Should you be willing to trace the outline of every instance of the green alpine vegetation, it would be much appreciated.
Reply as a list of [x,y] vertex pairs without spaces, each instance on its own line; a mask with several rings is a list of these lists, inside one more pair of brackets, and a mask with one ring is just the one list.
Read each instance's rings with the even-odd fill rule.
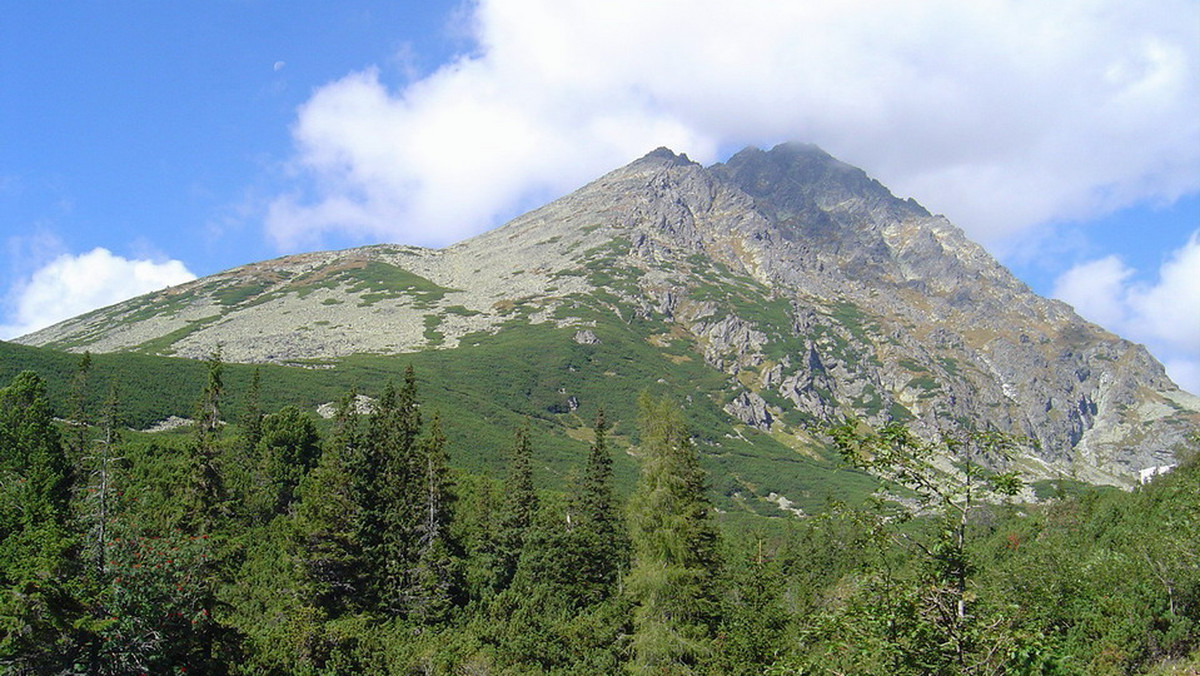
[[[769,150],[747,148],[709,167],[662,147],[502,226],[441,249],[386,244],[301,253],[243,265],[81,315],[16,339],[20,344],[94,355],[94,375],[85,395],[94,411],[106,395],[104,384],[117,377],[130,425],[138,429],[193,413],[190,389],[205,357],[218,346],[229,363],[223,375],[232,391],[245,392],[255,368],[261,368],[263,410],[326,411],[350,388],[376,398],[405,362],[417,369],[428,408],[456,413],[442,419],[451,465],[492,476],[501,471],[513,430],[528,424],[535,477],[563,490],[585,445],[591,416],[603,407],[613,425],[609,442],[624,452],[635,438],[636,392],[672,397],[683,409],[711,482],[714,510],[774,515],[822,513],[830,500],[857,502],[878,487],[867,472],[842,467],[819,428],[851,415],[878,427],[901,421],[931,436],[977,422],[1025,439],[1010,463],[1035,482],[1072,478],[1132,489],[1142,470],[1170,464],[1200,420],[1200,399],[1180,390],[1146,350],[1088,323],[1062,303],[1039,297],[950,222],[814,146],[787,142]],[[73,365],[70,356],[0,344],[0,380],[47,366],[63,377],[46,379],[53,396],[63,397]],[[628,497],[640,469],[631,454],[619,452],[613,466],[618,494]],[[238,396],[226,406],[235,422],[249,398]]]
[[1039,297],[952,224],[811,145],[784,144],[768,151],[748,148],[708,168],[663,147],[495,230],[439,250],[383,244],[259,261],[90,312],[0,345],[0,674],[815,674],[958,675],[1196,673],[1200,667],[1200,439],[1200,399],[1180,390],[1146,350],[1087,323],[1064,304]]
[[[154,434],[129,429],[120,381],[88,355],[70,373],[21,371],[0,386],[0,670],[14,674],[413,674],[1187,674],[1200,666],[1200,466],[1194,456],[1146,486],[1127,492],[1064,482],[1041,487],[1048,500],[1026,505],[1018,477],[992,469],[1015,440],[969,424],[933,442],[896,423],[878,429],[854,419],[818,431],[833,456],[882,482],[873,496],[831,501],[818,515],[801,518],[719,510],[703,443],[678,400],[643,393],[619,411],[595,409],[560,478],[546,472],[534,419],[501,421],[503,462],[491,469],[453,461],[472,453],[456,430],[462,409],[430,402],[413,367],[372,393],[346,388],[326,421],[293,404],[272,405],[275,369],[253,369],[242,378],[216,354],[189,371],[194,423]],[[637,470],[625,489],[614,471],[621,456]],[[98,386],[108,393],[98,403],[83,394]],[[612,430],[623,429],[626,443],[614,445]],[[936,461],[949,455],[959,459],[953,468]]]

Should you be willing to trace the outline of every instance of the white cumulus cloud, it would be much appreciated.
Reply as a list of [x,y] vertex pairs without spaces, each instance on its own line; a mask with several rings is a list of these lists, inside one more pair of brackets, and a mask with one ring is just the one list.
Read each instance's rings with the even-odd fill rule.
[[767,0],[667,0],[481,0],[465,14],[474,49],[425,77],[395,85],[376,68],[366,68],[322,87],[300,108],[293,130],[296,152],[292,165],[304,185],[272,202],[266,228],[283,248],[317,243],[328,233],[438,245],[468,236],[663,144],[707,163],[745,144],[768,146],[784,140],[810,141],[869,171],[903,196],[913,196],[986,242],[1003,242],[1047,221],[1087,218],[1143,201],[1170,201],[1200,186],[1200,22],[1193,0],[1130,3],[1119,0],[981,0],[835,0],[783,3]]
[[8,339],[18,337],[87,311],[122,301],[149,292],[196,278],[181,261],[132,260],[114,254],[102,247],[79,255],[63,254],[38,269],[26,280],[15,287],[7,300],[12,309],[9,315],[11,324],[0,326],[0,338]]
[[1076,265],[1059,276],[1054,285],[1052,296],[1070,303],[1080,315],[1100,325],[1110,327],[1122,327],[1129,323],[1130,306],[1126,286],[1127,281],[1136,271],[1128,267],[1117,255],[1111,255],[1104,258]]
[[1137,281],[1134,270],[1128,267],[1115,255],[1077,265],[1057,278],[1052,295],[1073,305],[1080,315],[1118,334],[1144,343],[1162,360],[1172,378],[1183,388],[1194,393],[1200,393],[1200,230],[1192,235],[1185,245],[1172,253],[1159,269],[1157,279],[1151,283]]

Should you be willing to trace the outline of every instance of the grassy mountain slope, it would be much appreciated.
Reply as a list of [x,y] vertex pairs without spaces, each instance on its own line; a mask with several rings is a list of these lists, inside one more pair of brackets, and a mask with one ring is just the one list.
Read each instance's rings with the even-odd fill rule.
[[[398,381],[407,364],[416,368],[426,412],[439,411],[443,417],[454,464],[470,471],[497,474],[515,431],[527,421],[531,422],[538,472],[547,485],[562,486],[569,473],[578,469],[596,412],[603,408],[614,425],[611,440],[618,448],[630,449],[636,397],[640,391],[674,396],[687,391],[685,407],[713,481],[713,492],[721,509],[783,516],[777,495],[786,498],[788,508],[821,511],[829,498],[861,497],[875,486],[870,477],[837,466],[814,440],[775,436],[744,426],[731,426],[721,407],[726,381],[680,346],[668,350],[655,347],[636,330],[619,322],[598,323],[592,330],[598,343],[586,344],[575,341],[575,329],[517,322],[506,331],[474,335],[454,349],[419,352],[400,356],[357,355],[344,358],[331,368],[312,369],[292,366],[227,364],[225,382],[229,393],[224,418],[237,421],[254,369],[261,371],[263,409],[272,411],[291,403],[313,412],[320,404],[337,400],[352,388],[371,397],[378,394],[389,380]],[[125,353],[95,354],[89,394],[96,411],[111,382],[118,387],[129,426],[140,430],[170,416],[191,417],[204,377],[204,365],[194,360]],[[0,381],[28,368],[44,375],[60,413],[65,415],[74,371],[81,357],[55,350],[0,343]],[[617,458],[616,473],[621,491],[630,490],[637,470],[635,457],[623,452]]]
[[[1016,465],[1038,479],[1072,476],[1086,481],[1129,485],[1140,468],[1169,464],[1188,431],[1200,423],[1200,399],[1179,391],[1145,350],[1083,321],[1064,304],[1039,298],[951,224],[811,146],[784,145],[767,152],[749,149],[709,169],[662,148],[494,231],[441,250],[387,245],[299,255],[244,266],[82,316],[20,339],[26,343],[70,351],[117,352],[201,358],[220,345],[230,361],[307,367],[328,381],[371,388],[399,360],[415,364],[447,407],[468,401],[474,417],[536,415],[565,449],[600,403],[626,421],[636,391],[659,389],[687,399],[713,462],[727,458],[730,494],[740,485],[760,496],[813,494],[794,482],[785,491],[767,488],[776,471],[740,469],[779,462],[818,463],[823,453],[809,426],[850,414],[874,423],[903,420],[928,435],[967,423],[988,424],[1032,440]],[[334,399],[319,386],[305,397]],[[308,377],[281,370],[281,382]]]

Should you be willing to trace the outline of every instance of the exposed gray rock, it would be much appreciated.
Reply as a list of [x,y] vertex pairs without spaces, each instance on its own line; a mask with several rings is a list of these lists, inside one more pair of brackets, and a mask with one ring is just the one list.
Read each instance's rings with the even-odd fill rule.
[[[356,413],[362,415],[366,415],[372,412],[376,400],[366,395],[358,394],[355,398],[353,405]],[[327,402],[317,406],[316,411],[319,416],[325,419],[331,419],[336,416],[340,402]]]
[[167,418],[155,423],[143,431],[149,433],[157,433],[170,431],[184,427],[190,426],[194,424],[194,420],[177,416],[170,416]]
[[776,428],[797,417],[820,422],[851,414],[876,424],[899,418],[927,435],[974,420],[1031,438],[1024,468],[1047,476],[1070,475],[1091,481],[1131,484],[1143,468],[1168,465],[1188,432],[1200,424],[1200,400],[1178,389],[1146,350],[1083,321],[1066,304],[1038,297],[947,220],[894,195],[867,175],[812,146],[786,145],[767,151],[748,149],[708,169],[662,148],[502,227],[442,250],[390,245],[297,255],[237,268],[81,316],[20,339],[23,343],[97,352],[130,350],[203,358],[219,343],[227,360],[267,361],[318,368],[345,355],[456,348],[465,335],[499,331],[515,318],[564,327],[580,344],[597,345],[594,315],[571,313],[584,296],[624,325],[659,325],[652,343],[664,349],[675,339],[689,340],[696,357],[725,374],[735,395],[725,409],[735,421],[761,429]]
[[724,410],[732,416],[747,425],[765,431],[769,431],[774,419],[770,412],[764,399],[756,393],[744,391],[724,406]]

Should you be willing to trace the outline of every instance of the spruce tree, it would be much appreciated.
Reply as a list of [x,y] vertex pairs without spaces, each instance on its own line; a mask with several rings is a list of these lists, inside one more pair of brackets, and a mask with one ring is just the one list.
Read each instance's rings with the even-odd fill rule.
[[[114,516],[118,510],[118,467],[123,458],[117,456],[117,447],[120,441],[119,424],[119,399],[115,384],[110,387],[98,424],[101,433],[92,441],[90,453],[82,458],[82,467],[86,472],[86,482],[81,503],[80,523],[84,530],[83,559],[87,568],[88,595],[94,615],[112,617],[114,608],[113,597],[114,529]],[[113,673],[109,655],[112,643],[98,633],[90,637],[87,654],[88,673]]]
[[63,666],[67,645],[61,642],[72,630],[71,626],[79,607],[68,591],[70,579],[76,571],[75,543],[70,528],[68,506],[71,484],[70,469],[41,378],[29,371],[20,373],[8,387],[0,389],[0,629],[0,665],[13,665],[17,673],[57,673]]
[[247,450],[256,448],[262,435],[264,417],[261,401],[261,377],[260,368],[256,367],[253,372],[250,386],[247,392],[241,424]]
[[427,624],[444,620],[457,599],[460,585],[456,546],[451,537],[450,528],[452,495],[452,485],[446,460],[445,445],[446,441],[439,416],[435,413],[428,432],[419,443],[417,458],[419,464],[420,508],[415,529],[416,556],[406,578],[405,611],[410,618]]
[[227,506],[224,480],[219,464],[220,405],[224,390],[222,375],[223,366],[219,347],[206,361],[207,382],[197,405],[197,416],[193,435],[188,447],[188,482],[185,488],[184,502],[186,511],[181,525],[189,534],[206,535],[214,531],[217,523]]
[[371,582],[373,602],[386,613],[399,616],[405,613],[407,578],[417,557],[416,540],[422,502],[420,491],[422,469],[419,465],[417,443],[421,420],[416,397],[415,377],[410,366],[406,371],[404,386],[399,390],[389,382],[368,420],[366,438],[354,472],[359,503],[362,507],[356,532],[363,551],[367,574]]
[[200,428],[207,432],[214,433],[220,428],[221,400],[224,394],[222,350],[219,345],[205,360],[207,382],[198,405],[198,414],[197,422]]
[[117,456],[117,446],[120,442],[120,398],[115,384],[110,387],[99,422],[101,428],[98,438],[93,441],[91,454],[84,458],[89,473],[87,490],[84,503],[86,509],[84,518],[89,534],[86,545],[96,580],[103,582],[107,580],[110,542],[109,528],[117,506],[116,495],[116,466],[123,458]]
[[664,400],[654,400],[644,395],[639,402],[642,473],[629,507],[633,561],[626,588],[635,605],[632,668],[635,673],[688,673],[712,653],[712,631],[719,611],[713,587],[719,563],[716,528],[711,518],[711,506],[705,494],[705,476],[678,407]]
[[269,508],[272,514],[284,514],[292,503],[301,480],[317,462],[320,451],[320,441],[313,420],[296,406],[286,406],[278,412],[265,417],[262,422],[257,454],[261,459],[269,497]]
[[207,381],[197,406],[197,417],[192,438],[188,446],[188,483],[185,487],[185,512],[181,526],[182,532],[197,539],[198,545],[189,558],[189,569],[181,575],[191,583],[197,618],[179,647],[186,648],[187,660],[210,673],[225,673],[229,665],[225,663],[222,653],[229,648],[233,639],[230,629],[222,624],[217,615],[218,606],[217,591],[226,581],[224,542],[219,532],[223,519],[227,516],[228,502],[224,478],[220,464],[220,425],[221,403],[224,392],[222,353],[219,347],[206,360]]
[[342,399],[335,415],[332,435],[321,454],[316,467],[302,481],[300,489],[300,503],[297,509],[297,532],[300,539],[298,558],[303,580],[303,594],[306,601],[333,617],[361,605],[363,588],[363,568],[362,549],[356,529],[361,523],[362,497],[355,489],[357,483],[352,472],[362,451],[361,420],[356,408],[356,393],[352,392]]
[[391,445],[389,419],[394,417],[397,396],[394,384],[389,382],[368,416],[362,442],[350,457],[352,489],[356,502],[362,507],[355,514],[353,538],[361,550],[364,579],[367,586],[362,591],[365,604],[371,608],[380,602],[383,592],[389,556],[387,551],[389,512],[388,488],[392,478],[389,471],[388,449]]
[[228,444],[227,458],[223,466],[225,487],[230,499],[231,508],[246,524],[266,522],[277,513],[277,487],[268,475],[265,459],[261,455],[260,443],[265,415],[261,406],[261,371],[257,366],[253,372],[250,384],[242,397],[242,411],[238,418],[240,436]]
[[528,427],[522,427],[517,433],[509,458],[507,475],[504,485],[504,500],[501,508],[499,533],[497,538],[495,583],[497,592],[507,588],[512,582],[528,536],[538,510],[538,499],[533,485],[531,449]]
[[65,525],[68,517],[68,503],[70,496],[70,469],[46,394],[45,383],[33,372],[26,371],[18,375],[9,386],[0,390],[0,472],[6,474],[5,497],[16,500],[13,520],[0,535],[6,538],[20,532],[25,528],[35,528],[41,525]]
[[572,511],[576,521],[570,531],[569,546],[579,551],[573,557],[579,564],[574,568],[576,579],[575,588],[578,602],[586,605],[603,599],[611,593],[627,560],[629,544],[626,529],[617,506],[613,489],[612,458],[607,446],[608,426],[603,409],[598,413],[594,426],[594,440],[590,447],[583,476],[576,491]]
[[76,368],[72,381],[70,400],[70,412],[72,432],[70,436],[71,456],[72,460],[77,461],[86,453],[90,422],[88,410],[88,386],[93,364],[90,352],[85,352]]

